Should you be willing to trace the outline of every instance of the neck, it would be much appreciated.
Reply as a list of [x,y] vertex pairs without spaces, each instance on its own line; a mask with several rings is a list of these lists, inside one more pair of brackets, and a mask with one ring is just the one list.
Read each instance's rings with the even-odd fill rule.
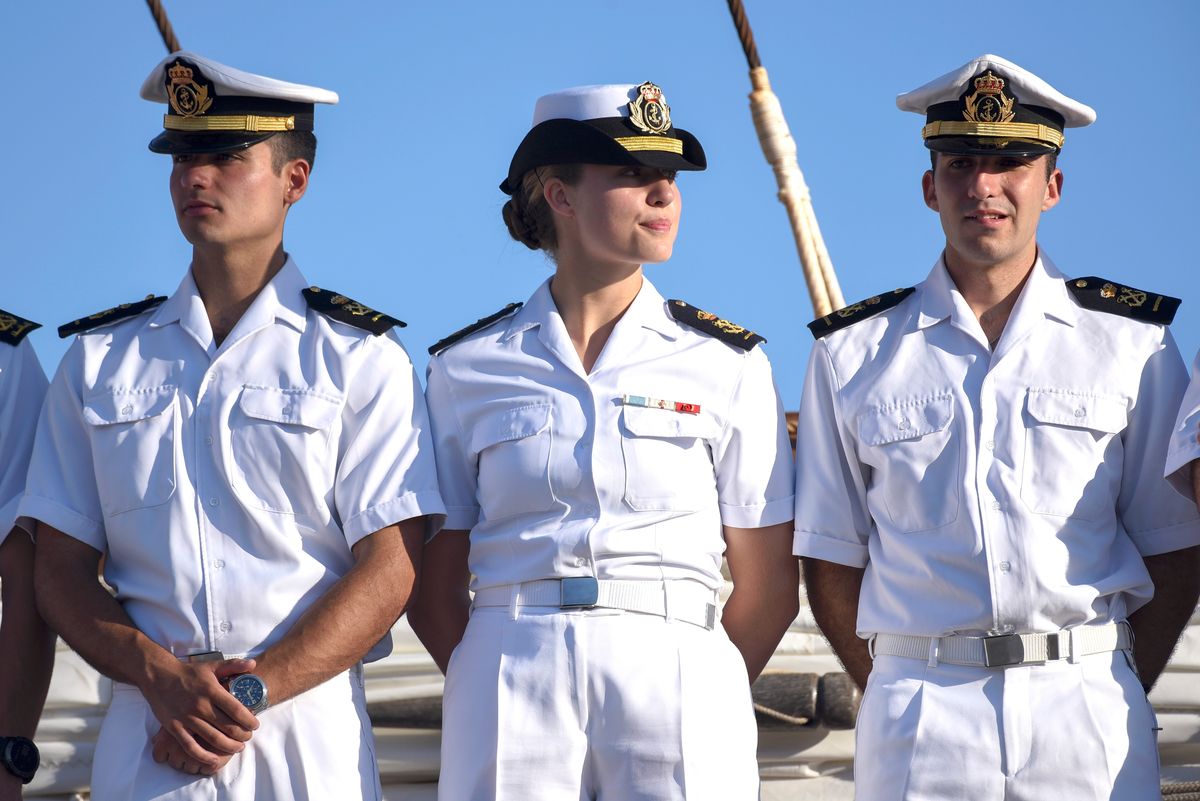
[[215,342],[219,345],[231,331],[257,295],[285,264],[287,256],[280,240],[265,248],[219,248],[208,246],[194,246],[191,267],[194,280],[208,315]]
[[550,292],[585,371],[590,372],[617,322],[633,302],[641,288],[643,279],[640,265],[629,265],[619,268],[585,265],[560,259],[550,286]]
[[1036,261],[1037,249],[1035,244],[1028,252],[1015,259],[995,264],[973,264],[947,246],[944,257],[947,270],[959,291],[978,320],[989,343],[993,348],[999,340],[1015,305]]

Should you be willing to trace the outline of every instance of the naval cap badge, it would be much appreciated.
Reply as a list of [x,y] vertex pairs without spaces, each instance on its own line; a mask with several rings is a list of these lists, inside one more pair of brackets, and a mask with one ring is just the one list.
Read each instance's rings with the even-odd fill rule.
[[[191,117],[203,114],[209,109],[213,101],[209,94],[211,85],[195,66],[182,59],[177,59],[166,68],[168,100],[173,111],[179,116]],[[195,78],[198,74],[201,82],[197,82]]]
[[970,94],[963,97],[964,107],[963,116],[968,122],[991,123],[1010,123],[1016,115],[1013,109],[1015,98],[1004,93],[1006,81],[989,69],[982,75],[973,79],[974,91]]
[[637,97],[628,104],[630,112],[630,121],[637,129],[650,133],[661,134],[671,128],[670,112],[661,88],[651,82],[647,81],[637,87]]

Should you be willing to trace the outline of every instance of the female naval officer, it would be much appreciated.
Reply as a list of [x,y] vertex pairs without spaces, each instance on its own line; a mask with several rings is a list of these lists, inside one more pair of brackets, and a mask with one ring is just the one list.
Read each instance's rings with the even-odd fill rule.
[[[446,674],[440,794],[442,801],[493,799],[757,799],[756,730],[749,688],[797,612],[797,562],[791,555],[793,471],[784,418],[760,335],[677,300],[665,300],[644,275],[642,265],[667,261],[679,226],[681,200],[676,171],[705,169],[705,154],[695,136],[674,126],[660,87],[647,84],[578,87],[542,97],[500,189],[511,196],[502,213],[513,238],[552,257],[556,269],[525,304],[513,304],[433,345],[426,390],[448,523],[427,545],[412,626]],[[717,608],[723,555],[735,586],[722,611]]]

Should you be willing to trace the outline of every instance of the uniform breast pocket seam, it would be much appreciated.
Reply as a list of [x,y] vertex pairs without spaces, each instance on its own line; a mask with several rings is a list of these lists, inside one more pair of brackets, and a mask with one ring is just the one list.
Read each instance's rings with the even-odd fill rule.
[[[714,506],[718,503],[712,457],[712,441],[721,433],[717,421],[707,416],[682,416],[675,411],[627,406],[622,409],[620,435],[625,476],[623,494],[624,503],[635,511],[663,511],[694,512],[703,507],[710,499]],[[682,458],[685,452],[698,447],[703,450],[707,471],[697,468],[691,482],[685,470],[672,470],[669,464],[648,472],[637,466],[643,460],[634,447],[644,450],[650,447],[662,457]],[[669,485],[660,484],[662,475],[674,478]],[[693,453],[686,457],[698,461],[699,457]],[[680,488],[690,488],[690,492]]]
[[[176,494],[178,482],[176,436],[178,425],[176,410],[177,386],[168,384],[151,387],[105,390],[88,395],[83,402],[82,417],[93,431],[95,455],[101,454],[110,461],[123,446],[133,448],[129,470],[97,470],[97,485],[104,517],[113,517],[130,512],[160,507],[168,503]],[[149,494],[156,472],[164,468],[169,461],[170,475],[163,490],[154,495]],[[135,498],[128,491],[140,485],[145,486],[145,492]],[[138,474],[138,468],[150,467],[146,475]],[[148,454],[146,448],[155,445],[159,449]],[[126,490],[124,496],[117,493],[122,489]]]

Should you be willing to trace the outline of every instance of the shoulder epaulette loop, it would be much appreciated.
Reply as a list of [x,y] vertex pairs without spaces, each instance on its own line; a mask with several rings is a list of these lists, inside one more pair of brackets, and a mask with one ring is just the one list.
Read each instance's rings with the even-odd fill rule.
[[312,286],[303,290],[302,294],[309,307],[335,320],[367,331],[376,336],[382,335],[393,327],[405,328],[407,323],[366,306],[346,296],[327,290]]
[[1128,287],[1099,277],[1090,276],[1066,280],[1067,288],[1081,306],[1088,309],[1163,325],[1170,325],[1181,303],[1180,299]]
[[66,338],[73,335],[90,331],[96,328],[136,316],[163,303],[167,300],[167,296],[155,296],[151,294],[140,301],[123,304],[71,322],[58,327],[58,334],[60,338]]
[[829,334],[874,316],[881,312],[896,306],[915,291],[914,287],[899,288],[883,295],[878,295],[850,305],[815,320],[807,324],[815,339],[819,339]]
[[32,331],[42,326],[38,323],[34,322],[5,311],[0,310],[0,341],[13,346],[17,345]]
[[682,300],[671,299],[667,301],[668,312],[678,322],[744,351],[751,350],[767,339],[742,326],[692,306]]
[[521,301],[508,304],[500,310],[458,330],[430,346],[427,351],[431,356],[439,354],[444,350],[470,335],[487,327],[500,320],[512,315],[524,305]]

